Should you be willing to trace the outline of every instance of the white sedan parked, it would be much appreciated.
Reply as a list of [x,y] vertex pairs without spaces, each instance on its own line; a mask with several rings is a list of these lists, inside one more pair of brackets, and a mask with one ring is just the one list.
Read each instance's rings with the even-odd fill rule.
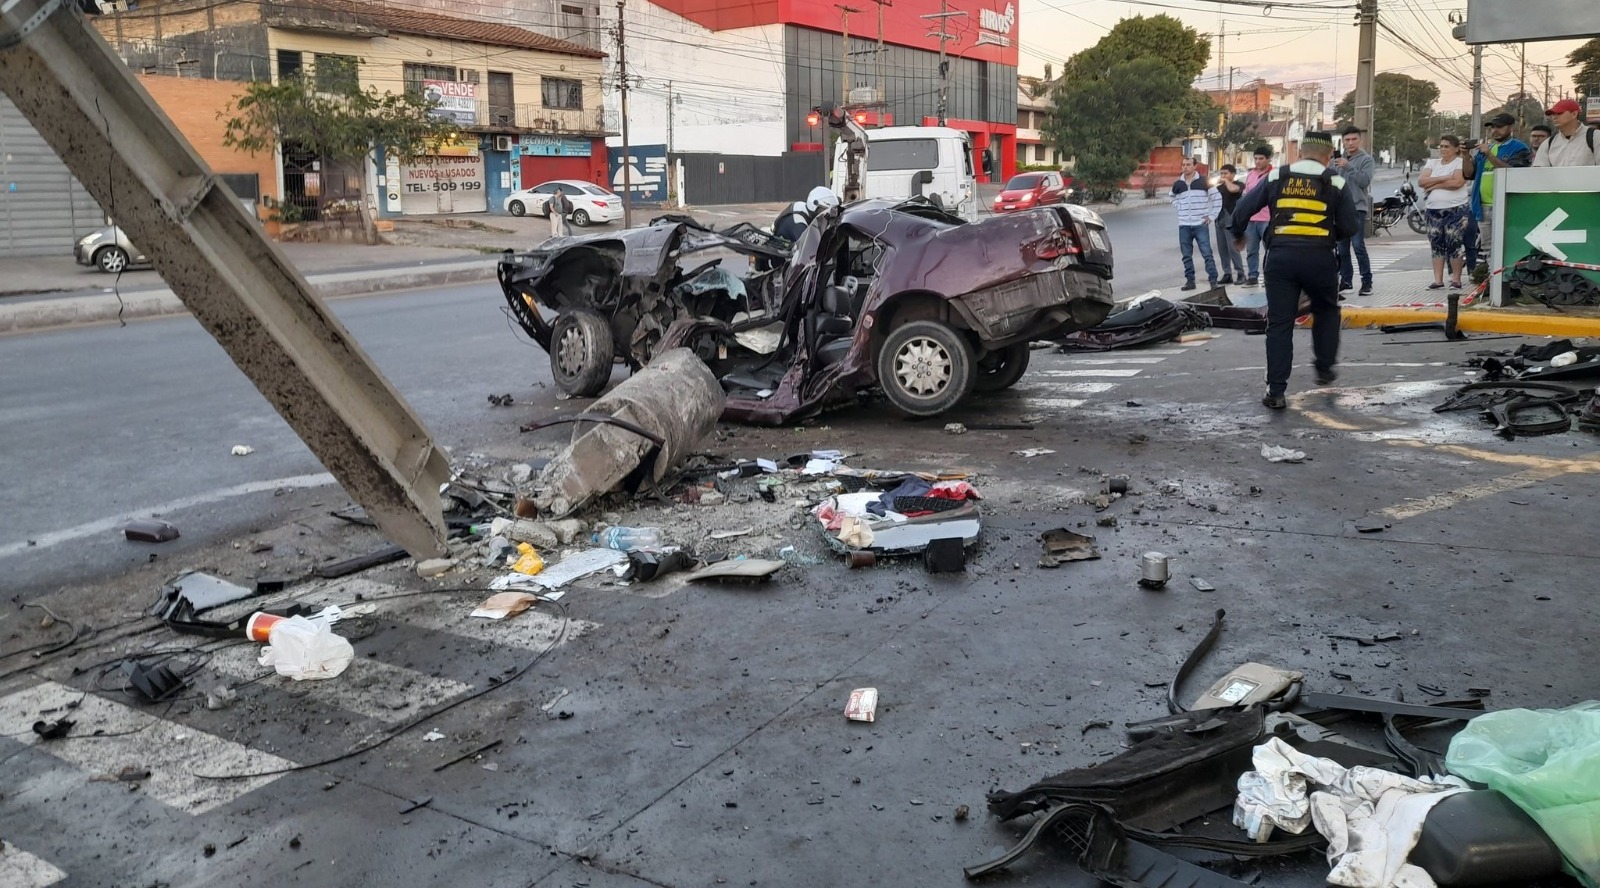
[[549,218],[548,201],[559,187],[572,203],[574,208],[569,221],[581,228],[596,223],[607,223],[622,219],[622,198],[591,183],[575,180],[556,180],[511,193],[504,201],[504,209],[515,217],[532,213]]

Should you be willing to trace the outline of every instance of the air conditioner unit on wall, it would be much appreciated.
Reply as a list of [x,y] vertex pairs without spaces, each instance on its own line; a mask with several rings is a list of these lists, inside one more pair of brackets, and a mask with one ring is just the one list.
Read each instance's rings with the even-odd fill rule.
[[499,151],[510,151],[512,146],[512,137],[507,135],[499,135],[494,137],[494,150]]

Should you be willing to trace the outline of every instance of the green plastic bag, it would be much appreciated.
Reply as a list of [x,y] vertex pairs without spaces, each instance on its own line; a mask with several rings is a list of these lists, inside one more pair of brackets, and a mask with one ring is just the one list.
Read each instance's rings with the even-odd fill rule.
[[1590,888],[1600,888],[1600,702],[1592,701],[1561,710],[1536,710],[1518,709],[1492,712],[1472,720],[1451,740],[1446,759],[1446,768],[1452,774],[1502,792],[1527,812],[1543,829],[1564,855],[1567,871]]

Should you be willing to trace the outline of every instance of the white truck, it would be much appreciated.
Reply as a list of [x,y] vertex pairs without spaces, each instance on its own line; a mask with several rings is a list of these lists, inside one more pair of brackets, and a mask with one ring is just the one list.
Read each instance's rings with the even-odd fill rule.
[[[850,121],[849,128],[865,135],[866,147],[859,164],[861,198],[895,198],[926,197],[948,211],[969,221],[977,221],[978,200],[971,142],[965,131],[945,127],[896,126],[862,130]],[[832,189],[844,197],[849,173],[848,154],[856,139],[840,138],[836,150]]]

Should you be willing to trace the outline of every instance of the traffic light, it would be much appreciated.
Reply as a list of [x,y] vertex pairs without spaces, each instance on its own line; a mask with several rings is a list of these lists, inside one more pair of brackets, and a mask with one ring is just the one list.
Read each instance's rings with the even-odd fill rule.
[[815,127],[821,124],[821,115],[816,109],[807,114],[806,120],[808,127]]
[[855,122],[859,125],[865,125],[867,122],[868,116],[866,112],[862,111],[858,111],[854,116]]

